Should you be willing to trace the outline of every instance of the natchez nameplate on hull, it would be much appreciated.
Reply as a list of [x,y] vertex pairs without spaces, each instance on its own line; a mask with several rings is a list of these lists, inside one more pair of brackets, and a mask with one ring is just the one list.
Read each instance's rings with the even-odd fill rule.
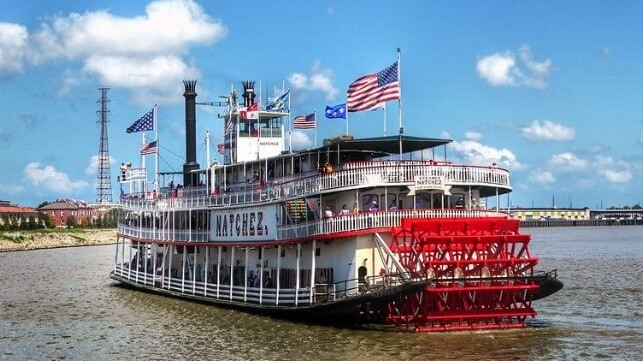
[[232,241],[247,242],[272,241],[276,240],[277,218],[277,210],[275,205],[244,208],[220,210],[213,210],[210,215],[211,219],[211,232],[210,239],[215,242],[228,242]]

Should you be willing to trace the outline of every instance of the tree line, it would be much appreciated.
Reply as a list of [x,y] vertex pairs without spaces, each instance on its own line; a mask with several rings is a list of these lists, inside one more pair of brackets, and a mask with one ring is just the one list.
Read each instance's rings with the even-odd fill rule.
[[[0,231],[36,230],[41,229],[55,229],[57,226],[54,221],[53,217],[44,213],[39,213],[38,217],[34,215],[27,217],[21,215],[17,217],[11,217],[7,214],[2,215],[2,222],[0,222]],[[113,209],[104,215],[99,216],[91,220],[85,220],[78,222],[75,217],[71,216],[67,217],[65,224],[66,228],[78,228],[93,229],[116,228],[117,224],[117,209]]]

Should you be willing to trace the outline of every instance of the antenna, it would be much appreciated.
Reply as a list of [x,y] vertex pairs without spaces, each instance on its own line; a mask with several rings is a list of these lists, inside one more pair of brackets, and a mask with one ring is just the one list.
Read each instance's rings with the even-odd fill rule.
[[110,160],[109,152],[107,123],[109,122],[108,116],[110,112],[107,107],[107,105],[110,101],[107,96],[109,88],[104,87],[98,88],[101,92],[101,98],[97,102],[101,103],[101,108],[97,112],[100,116],[100,120],[96,122],[101,124],[101,132],[99,145],[97,181],[96,185],[97,189],[97,203],[103,205],[110,204],[112,200]]

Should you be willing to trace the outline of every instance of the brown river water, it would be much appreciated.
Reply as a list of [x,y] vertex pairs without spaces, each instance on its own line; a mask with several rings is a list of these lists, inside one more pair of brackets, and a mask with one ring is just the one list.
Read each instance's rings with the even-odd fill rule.
[[189,359],[224,360],[605,360],[643,360],[643,226],[608,227],[533,228],[522,231],[533,234],[530,250],[540,258],[540,270],[557,269],[565,287],[558,293],[548,298],[534,302],[538,315],[527,328],[518,330],[445,333],[412,333],[393,331],[389,328],[338,328],[285,321],[141,292],[117,286],[108,276],[113,262],[113,245],[0,253],[0,360],[185,360]]

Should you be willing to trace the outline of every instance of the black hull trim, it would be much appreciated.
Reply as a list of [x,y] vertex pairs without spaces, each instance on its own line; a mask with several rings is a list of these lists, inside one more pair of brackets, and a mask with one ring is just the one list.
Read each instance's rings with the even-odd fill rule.
[[430,282],[426,280],[409,281],[399,285],[373,290],[333,301],[300,306],[282,306],[264,305],[220,299],[178,292],[147,285],[140,284],[111,272],[109,277],[127,286],[138,290],[221,307],[240,310],[252,313],[299,321],[327,324],[358,324],[381,323],[387,312],[388,303],[401,299],[424,288]]
[[532,293],[532,301],[542,299],[551,295],[557,292],[563,288],[563,283],[557,279],[557,269],[552,271],[548,272],[534,276],[535,283],[540,287]]

